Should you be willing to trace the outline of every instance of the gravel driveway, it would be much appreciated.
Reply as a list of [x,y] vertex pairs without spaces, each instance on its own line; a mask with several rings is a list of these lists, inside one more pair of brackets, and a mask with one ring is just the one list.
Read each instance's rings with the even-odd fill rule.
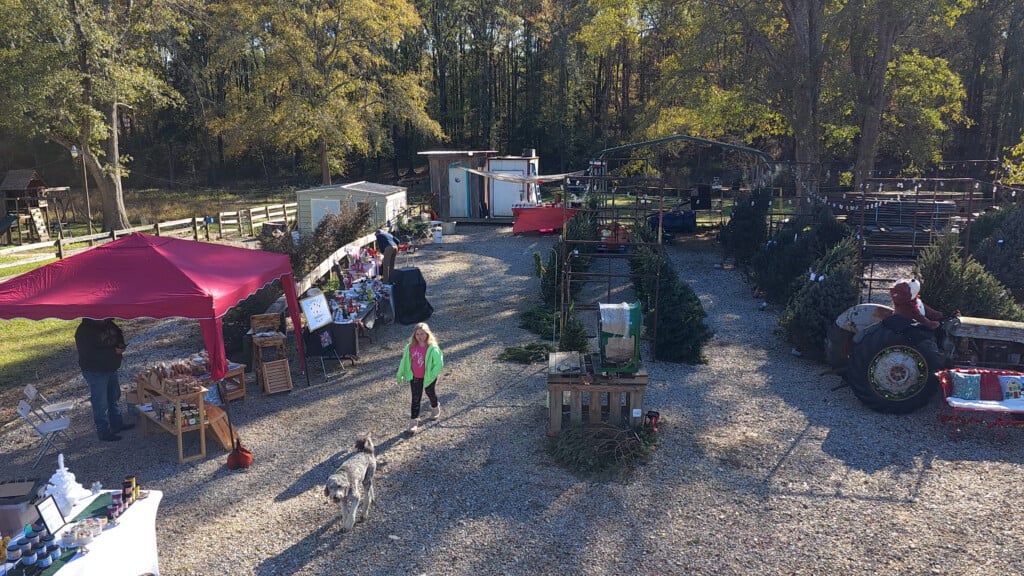
[[[581,481],[553,464],[545,449],[545,367],[499,363],[494,358],[507,346],[536,340],[518,326],[517,313],[537,301],[539,281],[532,276],[533,252],[550,248],[550,238],[513,237],[509,227],[458,226],[456,233],[399,259],[398,266],[420,266],[436,313],[430,321],[445,351],[446,367],[438,386],[445,415],[413,438],[406,438],[408,390],[392,377],[411,326],[380,326],[355,367],[332,371],[326,383],[316,362],[310,388],[299,378],[292,393],[266,397],[250,384],[250,397],[231,406],[244,442],[255,454],[255,465],[245,473],[226,470],[224,451],[212,444],[207,460],[179,466],[172,436],[129,434],[121,443],[100,443],[94,439],[87,401],[73,412],[75,437],[66,454],[67,465],[85,485],[97,479],[109,486],[134,473],[143,487],[164,490],[157,530],[163,575],[277,574],[413,575],[908,574],[1004,575],[1024,573],[1024,547],[1015,527],[1021,516],[1012,483],[1022,476],[1023,431],[970,428],[955,443],[935,419],[939,399],[916,414],[896,417],[867,412],[826,368],[790,354],[790,347],[776,338],[774,310],[760,311],[740,273],[722,265],[713,241],[667,247],[677,270],[701,298],[715,336],[707,348],[708,365],[692,366],[645,362],[650,378],[645,407],[662,413],[661,439],[655,457],[626,483]],[[378,444],[377,502],[368,521],[342,534],[338,517],[322,496],[323,481],[350,452],[356,436],[371,430]],[[131,334],[125,380],[148,362],[176,358],[202,345],[196,325],[164,321],[145,333]],[[24,429],[15,425],[0,437],[0,480],[26,476],[34,454]],[[69,393],[85,399],[84,386],[69,372]],[[49,476],[55,461],[49,457],[33,473]]]

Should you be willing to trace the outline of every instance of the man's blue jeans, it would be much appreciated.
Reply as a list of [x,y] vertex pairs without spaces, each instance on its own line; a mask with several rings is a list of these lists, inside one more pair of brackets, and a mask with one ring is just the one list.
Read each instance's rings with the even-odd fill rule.
[[119,402],[121,395],[117,372],[96,372],[82,371],[82,375],[89,385],[93,416],[97,434],[101,438],[119,431],[123,425],[123,421],[119,406]]

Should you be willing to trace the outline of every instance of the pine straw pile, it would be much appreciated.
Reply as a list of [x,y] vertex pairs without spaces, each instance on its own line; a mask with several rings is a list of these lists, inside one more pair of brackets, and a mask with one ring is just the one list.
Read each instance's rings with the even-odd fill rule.
[[649,461],[653,454],[657,441],[657,433],[645,427],[637,429],[624,428],[606,423],[589,423],[582,426],[566,428],[550,441],[549,452],[556,461],[578,476],[600,480],[627,480],[637,466]]

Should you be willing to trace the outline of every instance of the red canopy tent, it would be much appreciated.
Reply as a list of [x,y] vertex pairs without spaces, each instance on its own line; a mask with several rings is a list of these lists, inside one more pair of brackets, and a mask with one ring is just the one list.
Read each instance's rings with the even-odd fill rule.
[[111,317],[120,319],[181,317],[199,320],[210,361],[213,379],[223,378],[227,367],[222,328],[222,317],[231,308],[259,289],[275,280],[281,280],[296,335],[301,369],[305,371],[305,356],[299,330],[301,319],[290,260],[286,255],[172,238],[135,233],[26,273],[0,284],[0,319],[23,318],[37,320],[52,318],[69,320],[86,317],[99,319]]

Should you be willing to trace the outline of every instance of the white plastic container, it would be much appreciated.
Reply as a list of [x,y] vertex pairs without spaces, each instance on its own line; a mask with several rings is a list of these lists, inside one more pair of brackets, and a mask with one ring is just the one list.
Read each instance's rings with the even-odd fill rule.
[[434,239],[434,243],[437,244],[442,243],[443,232],[441,227],[438,226],[433,228]]

